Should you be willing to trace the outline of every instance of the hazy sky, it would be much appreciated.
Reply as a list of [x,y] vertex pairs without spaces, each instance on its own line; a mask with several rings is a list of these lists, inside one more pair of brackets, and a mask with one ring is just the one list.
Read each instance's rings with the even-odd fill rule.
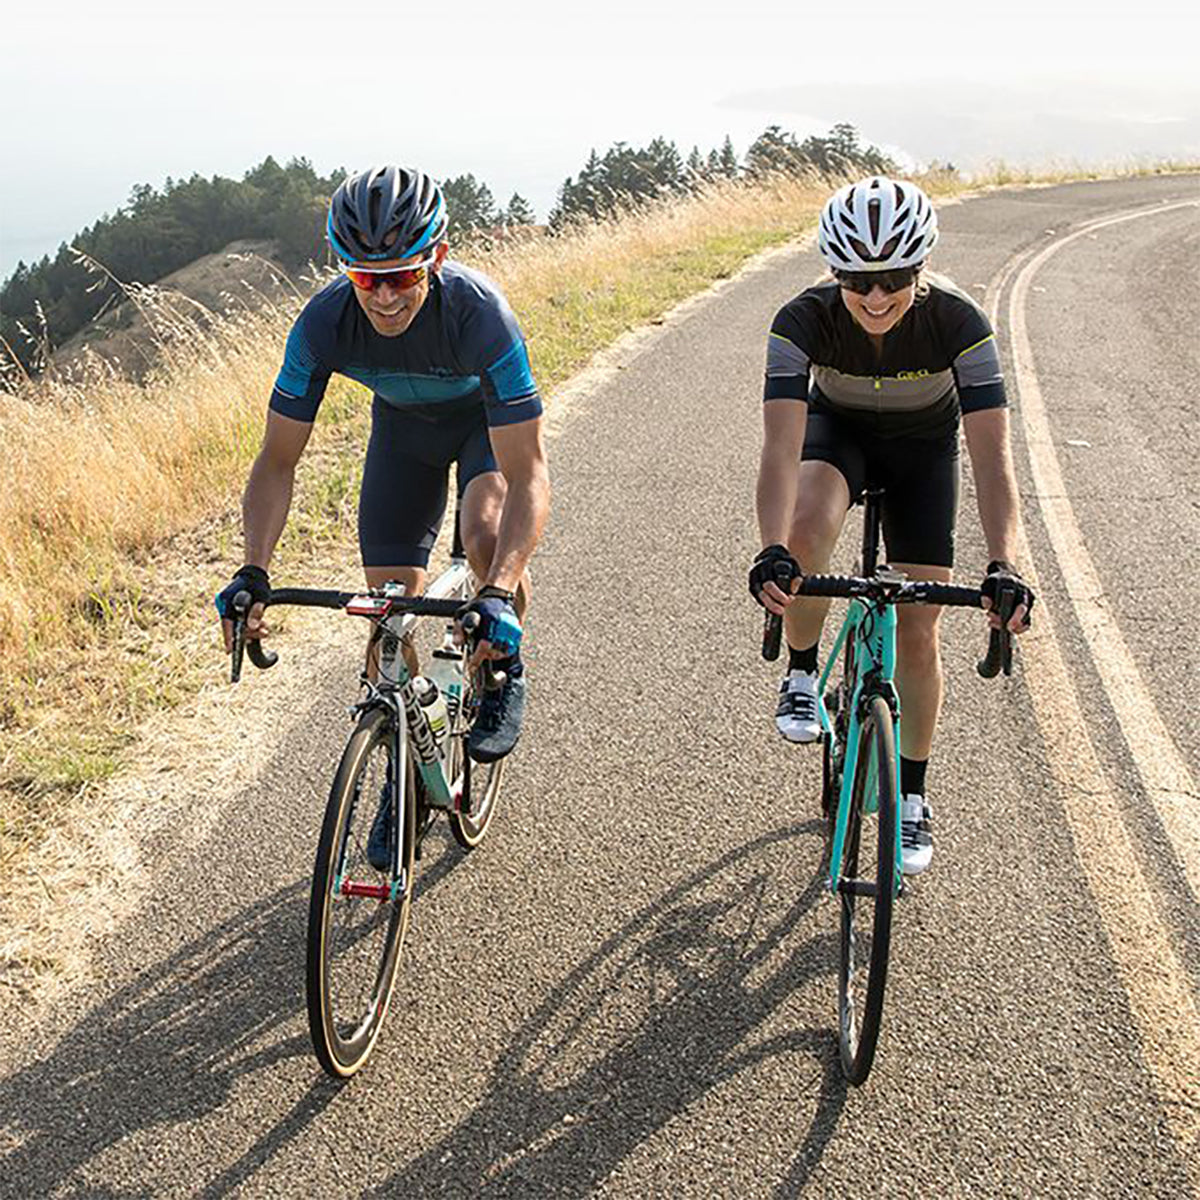
[[1126,161],[1172,154],[1200,158],[1200,5],[1149,0],[1108,13],[1103,3],[1019,0],[987,8],[958,1],[800,3],[608,0],[575,13],[567,0],[361,4],[303,0],[206,0],[175,13],[170,0],[78,4],[45,0],[5,14],[0,51],[0,278],[21,259],[31,262],[127,199],[133,184],[198,174],[238,177],[267,155],[308,157],[320,172],[390,160],[414,163],[441,177],[472,171],[503,203],[518,190],[544,218],[564,177],[577,173],[590,149],[662,136],[706,150],[731,135],[739,154],[771,122],[805,135],[851,119],[869,140],[919,161],[947,158],[966,167],[999,155],[1014,161]]

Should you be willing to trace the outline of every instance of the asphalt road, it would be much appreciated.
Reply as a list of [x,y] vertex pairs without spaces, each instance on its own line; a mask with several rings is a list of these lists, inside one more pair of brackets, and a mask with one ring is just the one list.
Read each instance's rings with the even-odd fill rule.
[[[210,816],[202,838],[159,836],[151,848],[157,889],[102,947],[94,976],[35,1027],[0,1032],[0,1196],[396,1196],[1185,1195],[1200,1184],[1197,1029],[1200,941],[1194,862],[1200,734],[1190,697],[1200,673],[1194,622],[1200,530],[1200,355],[1194,314],[1200,233],[1200,181],[1178,177],[998,192],[944,209],[936,266],[997,311],[1008,354],[1015,287],[1028,336],[1026,372],[1009,356],[1016,458],[1043,618],[1012,681],[981,681],[972,668],[986,637],[978,615],[953,611],[944,618],[947,699],[928,784],[936,815],[936,861],[899,905],[880,1054],[867,1086],[848,1090],[836,1065],[836,910],[821,891],[817,751],[781,745],[771,727],[777,678],[757,657],[759,618],[744,592],[744,571],[757,546],[753,507],[765,333],[774,310],[820,272],[812,249],[775,257],[664,325],[599,386],[573,400],[553,444],[554,514],[536,561],[536,609],[530,625],[532,703],[524,743],[510,765],[503,810],[483,847],[465,857],[441,830],[430,839],[393,1006],[375,1058],[347,1087],[324,1080],[310,1053],[302,1004],[307,879],[328,777],[344,736],[355,667],[347,650],[323,651],[320,690],[299,689],[278,716],[279,752],[242,790],[193,797]],[[1068,511],[1134,669],[1114,692],[1112,639],[1096,644],[1077,556],[1063,560]],[[1038,386],[1064,488],[1052,493],[1031,452],[1029,388]],[[974,583],[986,558],[968,482],[959,523],[960,577]],[[1138,210],[1139,216],[1079,233],[1091,221]],[[1154,781],[1169,761],[1183,796]],[[1079,232],[1038,265],[1037,253]]]

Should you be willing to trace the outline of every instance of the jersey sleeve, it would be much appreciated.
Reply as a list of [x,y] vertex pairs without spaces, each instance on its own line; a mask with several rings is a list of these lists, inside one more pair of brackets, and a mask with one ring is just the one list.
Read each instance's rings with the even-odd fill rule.
[[474,306],[462,329],[463,344],[460,353],[469,369],[478,376],[484,397],[486,418],[489,426],[516,424],[541,416],[543,404],[533,377],[525,343],[514,315],[502,297],[497,292],[486,292],[481,303]]
[[956,322],[950,348],[953,355],[951,367],[958,393],[960,411],[965,414],[991,408],[1005,407],[1007,402],[995,334],[985,314],[971,301],[964,299],[960,308],[961,318]]
[[315,418],[332,372],[322,352],[312,302],[309,303],[295,323],[287,338],[283,363],[275,382],[270,401],[270,409],[297,421],[312,422]]
[[776,314],[768,337],[763,401],[786,399],[808,403],[810,356],[804,346],[806,340],[802,326],[788,305]]

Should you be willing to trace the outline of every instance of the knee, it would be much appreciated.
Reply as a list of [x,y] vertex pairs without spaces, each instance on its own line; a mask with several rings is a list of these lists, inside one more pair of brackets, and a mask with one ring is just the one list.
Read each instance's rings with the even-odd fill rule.
[[479,564],[490,564],[494,555],[497,539],[497,532],[494,526],[482,522],[471,526],[463,525],[462,532],[463,545],[468,559],[474,569],[479,570]]
[[794,516],[788,539],[788,549],[807,571],[823,570],[827,564],[840,531],[840,520],[832,518],[824,509],[798,506]]
[[939,657],[938,615],[928,610],[923,611],[914,608],[905,610],[900,614],[897,626],[897,653],[906,663],[935,665]]

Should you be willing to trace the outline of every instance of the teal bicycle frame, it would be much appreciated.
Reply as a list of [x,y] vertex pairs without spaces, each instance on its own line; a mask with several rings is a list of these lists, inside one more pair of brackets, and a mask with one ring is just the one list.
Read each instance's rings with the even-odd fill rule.
[[[829,743],[830,760],[837,768],[841,781],[830,858],[829,892],[837,893],[860,742],[860,715],[868,698],[878,693],[884,697],[893,714],[896,735],[895,746],[899,746],[899,699],[893,683],[896,654],[896,615],[894,605],[852,598],[849,603],[849,610],[836,639],[818,685],[818,709],[821,726]],[[852,671],[853,689],[848,699],[849,724],[844,742],[839,741],[835,724],[825,703],[826,688],[835,665],[841,661],[848,640],[852,648]],[[899,896],[903,889],[898,821],[896,821],[894,895]],[[878,789],[871,778],[864,794],[866,812],[874,812]],[[898,763],[893,775],[896,782],[895,805],[900,805]]]
[[[853,576],[805,575],[792,590],[796,596],[848,599],[849,607],[817,684],[817,704],[824,754],[822,807],[826,815],[829,859],[828,891],[840,900],[839,999],[839,1050],[844,1072],[851,1083],[861,1085],[869,1075],[879,1035],[886,982],[894,901],[904,893],[900,827],[901,791],[899,754],[900,702],[894,681],[897,653],[897,605],[905,602],[980,608],[982,591],[937,581],[915,580],[878,563],[883,492],[869,487],[864,495],[865,512],[860,572]],[[993,628],[988,656],[977,668],[986,678],[1011,669],[1011,649],[1006,632]],[[779,656],[783,626],[779,614],[768,611],[764,624],[762,654],[769,662]],[[867,859],[860,859],[863,817],[876,815],[877,837]],[[835,666],[844,662],[845,674],[833,692],[826,692]],[[860,753],[871,755],[865,775],[857,781]],[[857,929],[870,929],[870,941],[859,949]],[[889,796],[880,796],[881,781],[890,770]],[[855,915],[858,900],[870,901],[869,912]],[[1001,603],[998,610],[1005,620],[1012,610]],[[865,968],[865,989],[855,981]],[[782,576],[776,586],[791,582]]]

